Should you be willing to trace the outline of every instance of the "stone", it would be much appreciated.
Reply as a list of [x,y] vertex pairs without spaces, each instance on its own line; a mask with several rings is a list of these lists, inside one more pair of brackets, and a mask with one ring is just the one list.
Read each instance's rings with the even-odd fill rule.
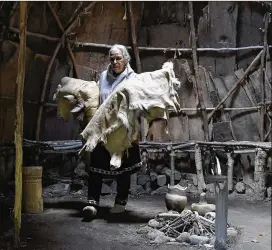
[[182,243],[183,242],[190,243],[190,233],[186,232],[184,232],[180,234],[176,239],[176,241]]
[[151,195],[158,194],[166,194],[168,191],[168,187],[166,186],[162,187],[160,187],[152,192]]
[[179,242],[169,240],[171,241],[166,243],[167,245],[176,246],[182,247],[184,244]]
[[157,178],[157,185],[161,187],[165,185],[166,185],[167,179],[165,175],[158,175]]
[[77,191],[83,188],[84,186],[84,181],[80,179],[74,179],[72,182],[70,188],[71,186],[71,190],[76,191]]
[[204,236],[192,235],[191,235],[189,239],[190,239],[190,243],[193,245],[207,244],[209,241],[209,237]]
[[[176,181],[180,181],[181,179],[181,174],[178,170],[174,170],[174,180]],[[166,167],[162,172],[162,174],[166,175],[170,180],[171,176],[171,169]]]
[[85,179],[89,178],[88,177],[88,173],[85,171],[85,164],[84,162],[80,162],[75,169],[74,172],[78,178]]
[[240,194],[244,194],[246,190],[246,188],[245,183],[241,182],[238,182],[235,186],[235,188],[236,192]]
[[214,212],[209,212],[207,213],[206,213],[204,217],[209,220],[212,221],[214,221],[216,217],[216,213]]
[[146,193],[146,192],[143,186],[141,185],[137,185],[136,188],[136,194],[142,194]]
[[210,183],[206,185],[207,191],[207,192],[211,194],[215,194],[215,188],[213,183]]
[[154,181],[158,178],[157,177],[158,174],[154,172],[151,172],[150,175],[150,180],[152,181]]
[[230,227],[228,228],[227,229],[227,233],[228,241],[231,242],[236,242],[238,236],[238,232],[234,227]]
[[164,233],[158,230],[153,230],[147,233],[147,235],[148,239],[153,240],[155,240],[157,236],[165,236]]
[[51,196],[58,197],[66,195],[70,192],[70,184],[69,184],[60,183],[56,184],[43,188],[43,195],[46,196]]
[[207,204],[206,196],[206,192],[205,194],[204,192],[200,194],[199,204]]
[[137,184],[140,185],[144,186],[150,179],[150,177],[148,175],[140,174],[137,176]]
[[147,182],[144,187],[146,192],[149,193],[152,191],[151,184],[150,182]]
[[267,198],[271,198],[272,194],[272,187],[268,187],[266,191],[267,191]]
[[159,235],[154,239],[153,243],[162,244],[163,243],[170,242],[172,238],[168,236],[166,236],[163,234],[164,235]]
[[139,234],[145,234],[145,235],[152,231],[154,231],[153,228],[152,228],[147,225],[142,227],[136,231],[138,235]]
[[187,192],[189,193],[193,193],[194,194],[198,193],[198,190],[196,186],[192,184],[188,184],[188,187]]
[[206,213],[211,212],[215,212],[216,210],[216,208],[214,204],[205,204],[193,203],[191,206],[192,211],[197,211],[201,216],[205,216]]
[[161,223],[155,219],[151,219],[150,221],[149,219],[148,226],[156,229],[161,227]]
[[214,249],[214,245],[208,244],[204,244],[203,246],[207,249]]

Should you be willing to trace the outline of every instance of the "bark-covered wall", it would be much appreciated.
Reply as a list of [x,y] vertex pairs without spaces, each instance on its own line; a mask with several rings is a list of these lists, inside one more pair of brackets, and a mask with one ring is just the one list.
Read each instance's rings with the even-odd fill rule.
[[[266,10],[261,4],[250,2],[224,2],[194,2],[195,22],[197,29],[197,42],[199,47],[238,47],[263,44],[263,34],[259,29],[264,27],[263,16]],[[191,47],[190,30],[188,16],[188,2],[133,2],[133,7],[139,46],[185,48]],[[79,22],[69,38],[73,40],[105,44],[120,43],[126,45],[131,45],[129,26],[124,2],[98,2]],[[38,108],[46,71],[57,42],[31,36],[27,36],[27,47],[28,45],[25,87],[25,101],[31,101],[37,104],[25,103],[25,112],[24,137],[30,139],[34,139]],[[238,77],[234,72],[239,69],[245,70],[258,52],[250,51],[229,54],[209,53],[199,53],[199,63],[215,78],[213,84],[207,84],[204,72],[202,84],[204,89],[205,103],[207,107],[212,107],[211,88],[218,92],[218,95],[221,99]],[[14,108],[14,102],[18,52],[18,33],[11,30],[3,46],[3,59],[1,64],[0,101],[0,114],[1,118],[0,129],[0,140],[13,140]],[[140,55],[144,72],[159,69],[166,60],[176,57],[176,71],[183,83],[180,93],[182,107],[192,108],[197,107],[194,86],[185,79],[182,66],[185,58],[192,67],[191,54],[167,52],[141,52]],[[41,140],[51,140],[76,139],[79,129],[78,124],[72,118],[66,123],[57,117],[56,106],[45,106],[42,119]],[[73,47],[80,78],[87,80],[97,79],[99,75],[106,67],[108,63],[107,55],[108,49]],[[29,2],[28,31],[44,34],[51,37],[60,37],[62,33],[58,27],[48,7],[46,2]],[[203,139],[203,133],[200,112],[188,112],[178,117],[171,118],[170,128],[172,140],[177,141],[195,139]],[[71,63],[67,55],[67,50],[63,46],[54,62],[50,76],[45,102],[52,103],[52,96],[61,78],[66,75],[72,76]],[[258,139],[258,132],[251,133],[252,129],[251,123],[258,126],[254,116],[250,115],[245,118],[245,114],[237,116],[233,113],[234,124],[238,138],[254,140]],[[65,28],[67,23],[77,6],[77,2],[53,2],[51,3]],[[169,136],[164,133],[164,125],[160,122],[154,122],[151,128],[154,140],[169,140]],[[251,105],[248,101],[243,101],[243,97],[236,95],[236,103],[231,99],[228,106]],[[11,27],[18,27],[19,14],[17,6],[17,10],[10,22]],[[132,59],[132,65],[135,69],[134,61]],[[89,2],[83,2],[86,6]]]

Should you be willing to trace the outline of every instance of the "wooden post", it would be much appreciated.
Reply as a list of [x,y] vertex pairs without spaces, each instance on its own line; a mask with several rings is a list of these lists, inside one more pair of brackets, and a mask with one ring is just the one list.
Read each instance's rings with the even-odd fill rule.
[[225,181],[216,181],[215,184],[215,189],[216,211],[215,230],[216,238],[214,248],[217,250],[226,250],[227,248],[227,228],[228,208],[228,184],[227,177]]
[[227,160],[228,172],[228,189],[229,191],[233,191],[233,169],[234,163],[233,154],[231,153],[227,153],[227,157],[228,161]]
[[266,67],[266,63],[265,61],[266,59],[267,43],[268,26],[270,19],[270,13],[266,13],[264,19],[265,24],[264,31],[264,44],[263,53],[261,59],[260,81],[261,95],[261,100],[260,119],[260,140],[263,141],[264,141],[264,134],[265,130],[264,125],[265,124],[264,120],[265,114],[265,104],[264,106],[265,100],[265,83],[264,72]]
[[175,178],[175,152],[172,148],[171,150],[170,157],[170,158],[171,173],[170,174],[170,185],[173,186],[174,186],[175,182],[174,184]]
[[22,175],[23,153],[22,147],[23,127],[23,99],[24,85],[25,71],[26,49],[26,42],[27,20],[27,1],[20,1],[20,32],[19,37],[20,39],[18,65],[18,70],[16,84],[16,111],[15,134],[15,147],[16,151],[15,172],[15,194],[14,217],[14,243],[15,247],[18,247],[20,242],[21,216],[22,196]]
[[[137,37],[136,32],[134,19],[132,7],[132,3],[129,1],[130,2],[126,2],[128,7],[128,18],[130,26],[131,38],[132,42],[132,46],[136,62],[136,67],[137,73],[141,73],[142,72],[141,63],[139,55],[139,52],[137,44]],[[132,193],[136,193],[137,187],[137,173],[131,175],[131,191]],[[141,117],[141,134],[142,140],[145,140],[144,136],[146,131],[145,126],[144,127],[145,122],[143,117]]]
[[192,45],[193,62],[194,66],[195,76],[196,86],[198,98],[201,109],[203,124],[205,139],[207,141],[209,141],[209,135],[208,120],[206,112],[206,108],[204,103],[203,92],[200,80],[198,63],[197,56],[196,40],[196,36],[194,22],[193,4],[190,0],[189,4],[190,24],[191,31]]
[[202,162],[201,149],[197,143],[195,146],[195,160],[197,175],[197,182],[198,190],[201,194],[205,189],[206,191],[206,186],[204,178],[203,171]]
[[257,148],[256,151],[255,162],[254,177],[254,181],[257,183],[255,192],[259,194],[258,195],[257,197],[261,197],[259,198],[262,199],[265,197],[266,181],[265,166],[266,162],[267,154],[265,151],[260,148]]

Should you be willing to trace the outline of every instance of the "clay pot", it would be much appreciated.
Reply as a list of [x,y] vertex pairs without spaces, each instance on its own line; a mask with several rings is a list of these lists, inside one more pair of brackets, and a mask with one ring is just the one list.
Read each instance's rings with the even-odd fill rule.
[[179,212],[179,213],[183,211],[187,204],[187,198],[186,193],[187,187],[183,187],[178,184],[173,186],[168,185],[168,192],[165,197],[165,201],[167,209]]

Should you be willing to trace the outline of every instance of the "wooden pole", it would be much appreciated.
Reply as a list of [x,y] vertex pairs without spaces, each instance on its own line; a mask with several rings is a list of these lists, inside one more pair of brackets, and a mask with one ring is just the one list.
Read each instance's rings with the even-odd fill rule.
[[16,84],[16,111],[15,134],[15,147],[16,151],[15,172],[15,194],[14,217],[14,241],[15,247],[19,247],[20,239],[21,220],[22,184],[22,173],[23,155],[22,148],[23,126],[23,97],[24,85],[25,71],[26,49],[26,41],[27,19],[27,1],[21,1],[20,4],[20,46],[18,62],[18,70]]
[[[234,48],[196,48],[197,52],[215,52],[224,54],[227,53],[238,51],[243,51],[247,50],[251,51],[256,50],[262,50],[264,46],[260,46],[259,45],[255,46],[251,46]],[[139,46],[138,49],[142,51],[160,51],[164,53],[169,51],[174,52],[188,53],[188,54],[192,53],[192,48],[162,47],[145,47]],[[78,47],[88,47],[92,48],[109,49],[113,46],[108,44],[93,43],[85,42],[73,41],[69,41],[73,44]],[[131,46],[126,46],[127,49],[132,49]],[[272,48],[272,45],[270,45],[269,48]]]
[[254,181],[256,182],[255,193],[257,193],[259,198],[263,199],[265,198],[266,180],[266,173],[265,167],[267,159],[267,152],[260,148],[256,148],[256,152],[254,168]]
[[195,146],[195,161],[197,176],[197,184],[198,190],[201,194],[205,189],[206,191],[206,184],[204,178],[202,162],[202,158],[201,149],[197,143]]
[[[132,44],[133,51],[136,62],[136,67],[137,73],[141,73],[142,71],[141,64],[137,42],[137,38],[135,25],[132,7],[132,3],[129,1],[130,2],[126,2],[128,9],[128,19],[130,27],[130,29]],[[137,189],[136,190],[137,184],[137,173],[135,173],[131,175],[131,184],[130,188],[132,193],[136,193]],[[142,140],[145,140],[145,133],[146,129],[144,123],[145,125],[145,121],[143,117],[141,117],[141,134]]]
[[265,120],[264,122],[265,116],[265,104],[264,106],[265,98],[265,84],[264,73],[266,66],[265,60],[266,58],[267,44],[267,40],[268,28],[270,17],[270,13],[266,13],[264,19],[265,24],[264,31],[264,40],[263,53],[261,59],[260,81],[261,93],[261,100],[260,119],[260,140],[263,141],[264,141],[265,128],[264,129]]
[[227,250],[227,230],[228,210],[228,180],[224,180],[226,181],[216,181],[215,184],[215,193],[216,199],[215,197],[216,203],[216,211],[215,228],[216,238],[214,248],[217,250]]
[[202,88],[199,74],[199,70],[197,56],[196,37],[194,22],[193,4],[190,0],[189,5],[190,23],[192,42],[192,46],[193,62],[195,74],[196,87],[197,93],[198,98],[201,109],[202,117],[203,121],[203,125],[205,140],[208,141],[209,141],[209,132],[208,123],[207,114],[205,110],[204,98],[203,97],[203,92]]
[[[67,47],[69,54],[70,57],[74,67],[75,74],[75,78],[78,78],[79,76],[78,69],[77,67],[75,58],[71,48],[70,43],[66,41]],[[50,2],[47,2],[48,5],[58,25],[61,31],[64,33],[64,29],[57,15],[51,5]]]
[[141,73],[142,72],[141,63],[139,55],[139,52],[137,44],[137,37],[136,32],[134,19],[132,7],[132,3],[129,1],[128,3],[127,1],[128,7],[128,19],[129,19],[131,35],[132,43],[133,50],[136,62],[136,65],[137,73]]
[[218,104],[210,114],[209,119],[208,117],[208,122],[212,121],[211,120],[211,119],[217,110],[220,109],[221,105],[225,102],[238,87],[244,80],[245,78],[256,64],[258,63],[260,59],[262,54],[263,54],[263,49],[256,57],[248,67],[244,74],[234,85],[231,89],[225,96]]
[[228,161],[227,160],[228,174],[228,189],[231,193],[233,190],[233,172],[234,162],[233,153],[227,153],[227,157]]

